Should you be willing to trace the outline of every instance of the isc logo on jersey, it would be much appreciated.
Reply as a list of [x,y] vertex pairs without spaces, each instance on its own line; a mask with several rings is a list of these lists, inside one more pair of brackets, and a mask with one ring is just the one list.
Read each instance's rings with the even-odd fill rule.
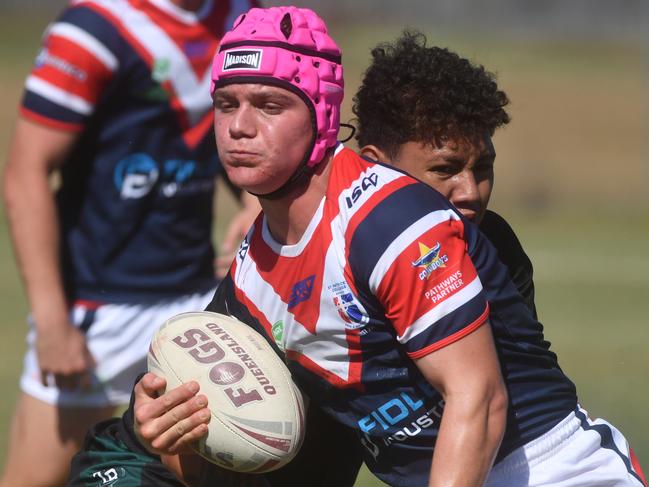
[[348,189],[349,196],[345,196],[345,201],[348,209],[351,209],[358,201],[368,189],[372,188],[376,188],[378,185],[378,175],[375,173],[371,173],[360,180],[360,183],[352,187],[350,191]]

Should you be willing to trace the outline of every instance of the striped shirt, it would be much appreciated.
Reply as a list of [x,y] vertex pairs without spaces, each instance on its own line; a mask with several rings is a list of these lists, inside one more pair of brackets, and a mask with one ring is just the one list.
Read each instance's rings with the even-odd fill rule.
[[444,404],[441,396],[426,380],[411,361],[457,341],[487,321],[491,323],[510,400],[508,425],[499,458],[546,432],[577,407],[574,386],[561,371],[538,322],[511,280],[494,247],[435,190],[392,168],[365,160],[340,145],[334,158],[327,192],[301,240],[295,245],[279,245],[269,233],[265,218],[261,215],[240,247],[228,279],[221,284],[209,309],[230,313],[261,331],[284,353],[296,381],[315,403],[340,422],[354,429],[365,450],[365,461],[371,470],[390,485],[426,485]]

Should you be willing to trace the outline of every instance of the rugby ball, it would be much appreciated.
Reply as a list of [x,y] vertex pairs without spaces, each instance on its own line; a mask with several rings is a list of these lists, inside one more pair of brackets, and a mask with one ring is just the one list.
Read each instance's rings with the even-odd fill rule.
[[153,337],[147,358],[149,371],[166,378],[168,391],[191,380],[199,383],[201,392],[207,397],[212,416],[208,426],[208,433],[194,446],[197,454],[221,467],[238,472],[261,473],[277,469],[290,461],[297,453],[304,437],[305,411],[303,398],[285,364],[264,338],[252,328],[232,317],[212,312],[187,312],[172,317],[161,326]]

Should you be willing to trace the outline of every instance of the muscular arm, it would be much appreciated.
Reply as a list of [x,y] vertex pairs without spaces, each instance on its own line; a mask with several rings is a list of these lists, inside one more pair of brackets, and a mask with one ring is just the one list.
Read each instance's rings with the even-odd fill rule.
[[78,134],[48,128],[24,119],[18,119],[4,175],[4,199],[17,260],[25,285],[37,333],[37,352],[43,379],[50,373],[54,375],[60,387],[76,386],[78,375],[92,366],[92,360],[86,348],[84,336],[68,322],[68,313],[60,267],[58,218],[53,195],[49,182],[49,175],[63,160],[75,142]]
[[432,463],[429,485],[437,487],[479,486],[483,484],[492,465],[504,433],[506,419],[507,397],[494,344],[490,325],[486,323],[467,336],[441,349],[416,360],[416,364],[425,377],[442,395],[445,401],[445,406]]

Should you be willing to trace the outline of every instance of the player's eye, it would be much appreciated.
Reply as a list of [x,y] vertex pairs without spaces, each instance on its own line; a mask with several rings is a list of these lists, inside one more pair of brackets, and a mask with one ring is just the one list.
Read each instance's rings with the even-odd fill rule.
[[271,102],[267,102],[262,105],[262,110],[266,113],[271,115],[275,115],[281,113],[283,109],[282,105],[275,103]]
[[236,104],[231,101],[228,100],[223,98],[215,98],[214,103],[214,109],[224,113],[227,113],[233,110],[236,106]]
[[429,171],[437,175],[445,177],[453,175],[457,173],[456,167],[451,165],[438,165],[430,168]]
[[493,170],[493,164],[489,163],[483,163],[477,165],[474,170],[477,174],[485,175],[489,174],[494,171]]

